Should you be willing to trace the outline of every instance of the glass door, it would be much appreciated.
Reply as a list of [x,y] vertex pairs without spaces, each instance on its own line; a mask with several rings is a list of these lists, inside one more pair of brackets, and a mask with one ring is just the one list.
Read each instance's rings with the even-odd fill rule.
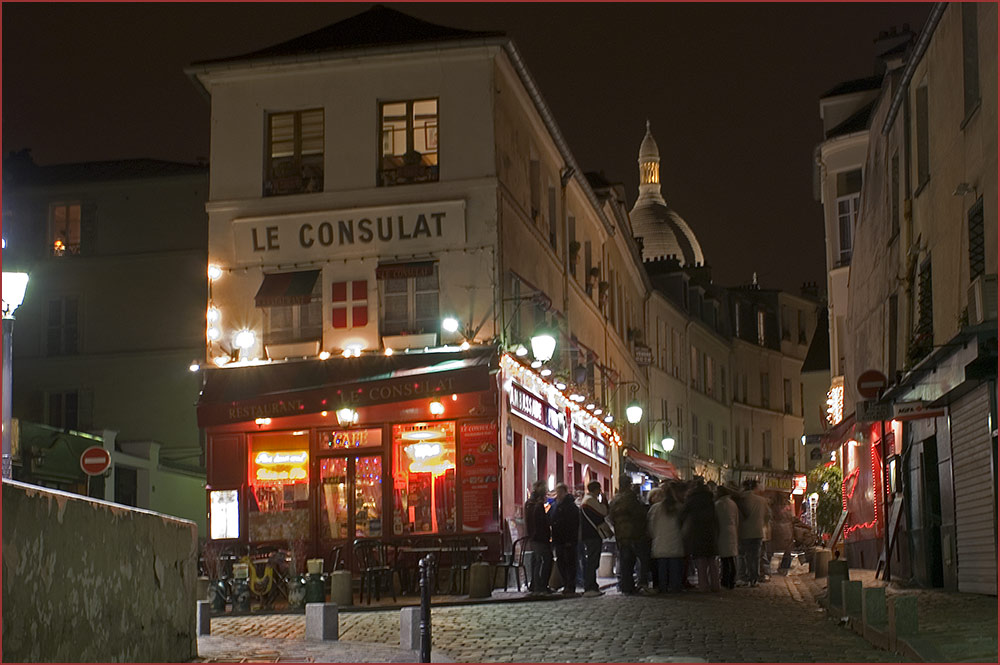
[[369,455],[339,455],[320,458],[319,463],[319,535],[323,555],[329,555],[334,547],[341,546],[341,560],[347,565],[350,560],[353,540],[357,538],[381,538],[383,534],[382,487],[382,454]]

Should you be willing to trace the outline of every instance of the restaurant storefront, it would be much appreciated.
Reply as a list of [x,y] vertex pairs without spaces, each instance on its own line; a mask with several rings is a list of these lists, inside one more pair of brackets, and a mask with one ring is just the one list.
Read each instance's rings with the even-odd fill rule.
[[206,429],[208,444],[207,494],[211,539],[245,545],[306,546],[311,556],[328,556],[334,547],[348,545],[356,538],[399,539],[481,534],[491,549],[499,546],[500,523],[496,371],[496,349],[482,346],[462,352],[422,353],[268,364],[224,369],[208,374],[198,409],[200,425]]
[[599,481],[605,494],[610,496],[621,439],[612,428],[580,402],[572,399],[564,391],[513,356],[505,354],[500,360],[503,395],[500,424],[505,433],[501,456],[505,479],[502,487],[503,513],[512,537],[519,535],[519,522],[523,516],[523,504],[530,494],[532,483],[541,480],[551,492],[557,483],[563,482],[572,490],[583,490],[590,481]]

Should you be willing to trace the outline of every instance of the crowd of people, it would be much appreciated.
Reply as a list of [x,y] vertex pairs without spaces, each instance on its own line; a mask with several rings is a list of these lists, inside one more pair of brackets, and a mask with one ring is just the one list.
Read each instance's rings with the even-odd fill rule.
[[[582,586],[584,597],[601,596],[597,573],[604,541],[613,539],[617,549],[619,590],[624,594],[677,593],[692,588],[709,593],[742,586],[754,586],[770,578],[773,552],[783,553],[778,572],[788,572],[794,546],[810,547],[811,532],[793,517],[787,495],[767,498],[756,480],[747,480],[741,488],[731,484],[717,485],[698,476],[689,481],[669,480],[650,490],[644,498],[630,476],[621,476],[619,491],[609,503],[604,496],[599,482],[592,482],[575,497],[564,483],[556,484],[554,500],[548,496],[544,482],[536,482],[523,510],[531,554],[530,595],[557,593],[548,584],[554,579],[564,595],[576,595],[576,589]],[[698,584],[688,582],[693,573]],[[553,575],[554,560],[558,575]]]

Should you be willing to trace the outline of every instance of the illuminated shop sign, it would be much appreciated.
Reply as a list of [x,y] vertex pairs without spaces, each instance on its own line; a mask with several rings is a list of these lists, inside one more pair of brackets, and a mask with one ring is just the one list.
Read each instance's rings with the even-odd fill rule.
[[254,478],[258,481],[281,482],[294,482],[308,479],[308,451],[260,451],[254,457]]
[[608,459],[608,452],[606,443],[592,434],[584,430],[577,426],[573,427],[573,444],[575,448],[594,456],[606,462]]
[[510,408],[511,412],[547,430],[561,438],[565,438],[567,424],[565,414],[562,410],[556,408],[527,391],[517,383],[512,383],[510,391]]

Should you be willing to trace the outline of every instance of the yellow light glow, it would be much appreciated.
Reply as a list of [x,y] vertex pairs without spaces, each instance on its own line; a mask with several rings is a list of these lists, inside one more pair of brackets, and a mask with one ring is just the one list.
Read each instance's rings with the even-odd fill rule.
[[230,358],[225,355],[214,357],[213,361],[217,366],[221,367],[225,365],[229,362]]
[[273,469],[265,468],[257,468],[256,475],[257,480],[267,480],[271,481],[288,480],[301,480],[307,478],[307,469],[299,467],[295,467],[290,469],[278,471]]
[[831,425],[835,425],[843,420],[844,401],[844,387],[842,379],[838,379],[831,387],[827,395],[827,420]]
[[430,403],[429,408],[431,415],[440,415],[444,414],[445,410],[443,403],[437,400],[435,400]]
[[255,424],[260,425],[268,425],[272,422],[270,418],[258,418],[256,419],[255,420]]
[[210,264],[208,267],[208,276],[210,280],[214,281],[220,278],[223,274],[222,270],[218,265]]
[[327,360],[330,356],[331,354],[327,351],[323,350],[325,351],[320,352],[318,356],[320,360]]
[[327,417],[328,415],[328,411],[322,411],[321,414],[322,417]]
[[305,464],[308,460],[308,451],[293,451],[289,452],[281,451],[277,452],[263,451],[259,452],[255,458],[254,462],[258,465],[293,464]]
[[394,352],[392,348],[388,347],[387,347],[383,353],[387,356],[392,356]]
[[221,318],[221,314],[219,309],[213,306],[212,306],[207,309],[206,315],[208,323],[213,324],[219,322]]

